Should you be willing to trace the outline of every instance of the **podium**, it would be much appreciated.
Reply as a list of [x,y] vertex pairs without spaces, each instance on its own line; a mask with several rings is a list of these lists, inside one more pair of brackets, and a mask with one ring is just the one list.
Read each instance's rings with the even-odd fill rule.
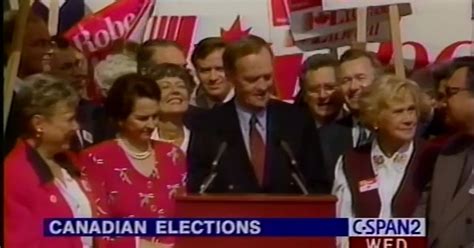
[[[175,216],[178,218],[335,218],[335,209],[336,197],[329,195],[313,196],[263,195],[259,194],[239,195],[240,194],[224,195],[215,194],[209,195],[189,195],[184,194],[176,196],[176,203]],[[265,247],[274,248],[329,248],[336,247],[336,242],[334,237],[226,237],[218,236],[216,237],[176,237],[175,248],[261,248]]]

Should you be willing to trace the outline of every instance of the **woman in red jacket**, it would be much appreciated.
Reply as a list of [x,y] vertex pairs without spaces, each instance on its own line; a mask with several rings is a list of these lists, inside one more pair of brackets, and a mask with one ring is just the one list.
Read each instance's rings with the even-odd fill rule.
[[70,142],[78,127],[75,117],[75,112],[79,99],[69,82],[52,77],[37,80],[21,89],[16,98],[21,115],[18,126],[23,134],[6,158],[4,171],[5,175],[5,246],[11,248],[83,248],[106,247],[105,239],[94,239],[90,237],[43,237],[43,219],[48,218],[77,218],[100,217],[106,211],[97,204],[99,198],[95,190],[81,174],[81,169],[68,151]]
[[[161,92],[155,81],[137,74],[127,74],[117,79],[109,91],[105,104],[107,114],[118,131],[116,138],[102,143],[86,150],[81,154],[81,159],[86,165],[86,173],[93,182],[101,182],[99,186],[103,189],[107,199],[110,217],[118,218],[123,217],[149,218],[170,217],[174,215],[174,204],[173,195],[184,183],[186,175],[186,161],[184,153],[178,147],[168,143],[150,140],[151,135],[157,124]],[[148,239],[140,238],[138,243],[152,247],[171,247],[173,243],[173,238]]]

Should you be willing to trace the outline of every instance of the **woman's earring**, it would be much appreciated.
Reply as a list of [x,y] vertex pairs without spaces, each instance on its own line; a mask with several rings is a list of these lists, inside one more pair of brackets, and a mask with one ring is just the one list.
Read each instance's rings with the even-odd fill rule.
[[43,130],[42,128],[38,128],[36,131],[36,135],[35,133],[36,138],[40,138],[42,136]]

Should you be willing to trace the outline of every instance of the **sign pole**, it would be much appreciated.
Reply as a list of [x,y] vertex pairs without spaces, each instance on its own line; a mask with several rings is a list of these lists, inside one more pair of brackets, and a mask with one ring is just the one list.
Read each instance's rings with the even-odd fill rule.
[[12,10],[18,10],[19,8],[18,4],[18,0],[9,0],[10,8]]
[[365,7],[360,7],[356,9],[356,17],[357,25],[356,42],[353,46],[353,48],[364,50],[366,50],[367,34],[367,8]]
[[399,77],[405,79],[406,77],[404,64],[401,38],[400,23],[400,18],[399,9],[397,5],[389,5],[389,16],[391,35],[393,47],[394,55],[394,60],[395,74]]
[[471,24],[472,30],[471,47],[471,56],[474,56],[474,0],[472,0],[471,11]]
[[48,27],[49,31],[51,35],[52,36],[56,35],[58,31],[59,17],[59,12],[60,8],[59,4],[59,0],[50,0],[49,4],[49,8]]
[[24,37],[30,9],[30,0],[21,0],[20,2],[19,9],[15,23],[15,28],[13,32],[12,48],[12,52],[9,57],[6,70],[4,89],[4,133],[5,131],[10,109],[13,96],[14,84],[17,76],[20,63],[21,55],[21,49],[22,51]]
[[333,47],[329,49],[329,54],[335,58],[337,59],[339,58],[338,53],[338,49],[337,47]]

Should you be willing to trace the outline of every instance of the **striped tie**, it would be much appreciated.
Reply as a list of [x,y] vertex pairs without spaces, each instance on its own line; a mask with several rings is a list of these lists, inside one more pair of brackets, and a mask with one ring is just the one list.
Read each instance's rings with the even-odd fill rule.
[[265,145],[262,137],[257,129],[258,121],[255,115],[252,115],[249,125],[250,125],[250,130],[249,134],[250,136],[249,143],[250,147],[251,159],[256,177],[260,186],[262,186],[263,182],[265,162]]

